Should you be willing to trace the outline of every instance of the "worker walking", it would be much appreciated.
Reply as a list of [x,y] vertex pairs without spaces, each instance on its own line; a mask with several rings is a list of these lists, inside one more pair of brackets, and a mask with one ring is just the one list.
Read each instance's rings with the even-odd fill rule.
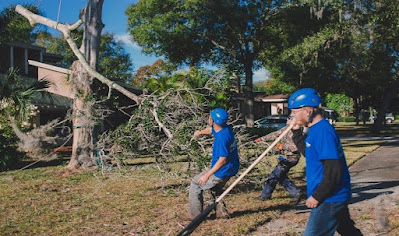
[[[321,116],[321,106],[322,100],[316,91],[311,88],[304,88],[295,92],[289,97],[288,106],[293,117],[293,139],[298,148],[304,155],[306,159],[306,169],[307,195],[306,206],[311,209],[307,224],[304,232],[304,236],[332,236],[336,231],[342,235],[355,236],[362,235],[359,229],[355,227],[349,213],[348,204],[351,198],[351,185],[349,172],[341,142],[333,126]],[[301,127],[309,127],[309,131],[307,137],[302,135],[299,129]]]
[[[301,197],[301,190],[295,184],[288,176],[289,170],[297,164],[299,160],[301,155],[292,139],[293,135],[292,131],[289,131],[286,136],[282,138],[280,142],[276,146],[279,151],[278,163],[268,177],[263,188],[261,195],[254,199],[257,200],[264,201],[270,199],[275,188],[279,182],[290,194],[293,198],[292,204],[297,204]],[[283,133],[288,127],[287,125],[281,129],[259,138],[254,140],[255,143],[263,141],[273,141]]]

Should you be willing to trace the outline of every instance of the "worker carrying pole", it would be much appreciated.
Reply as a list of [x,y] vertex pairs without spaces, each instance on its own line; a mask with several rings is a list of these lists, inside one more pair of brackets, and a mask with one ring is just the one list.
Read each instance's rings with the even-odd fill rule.
[[192,220],[189,225],[188,225],[180,232],[179,232],[178,236],[188,235],[192,233],[205,219],[208,214],[215,208],[217,207],[217,206],[228,193],[237,185],[239,181],[245,177],[267,154],[293,127],[293,124],[290,124],[288,128],[265,150],[243,173],[217,198],[214,203],[209,206]]

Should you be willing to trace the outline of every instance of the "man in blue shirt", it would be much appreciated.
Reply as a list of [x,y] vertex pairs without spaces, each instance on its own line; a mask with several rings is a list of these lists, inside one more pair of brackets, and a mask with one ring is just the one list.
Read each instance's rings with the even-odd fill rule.
[[[322,236],[331,235],[336,231],[342,235],[349,235],[354,236],[363,234],[355,226],[349,215],[348,204],[351,197],[351,190],[350,177],[343,150],[340,140],[333,126],[326,120],[322,117],[320,108],[322,100],[316,91],[310,88],[304,88],[293,93],[288,100],[288,105],[295,125],[293,129],[294,135],[293,139],[299,149],[304,155],[306,159],[306,170],[307,192],[308,197],[306,201],[306,206],[312,209],[304,232],[304,236],[314,236],[318,235]],[[299,130],[299,127],[310,127],[306,139]]]
[[[189,193],[189,205],[188,214],[178,217],[184,220],[192,220],[203,211],[203,190],[210,190],[214,198],[220,195],[224,186],[229,179],[231,177],[237,174],[239,167],[239,160],[236,141],[232,129],[227,124],[228,114],[224,109],[216,108],[210,112],[210,115],[208,119],[208,127],[200,131],[195,131],[194,136],[195,137],[202,135],[214,135],[211,168],[202,172],[194,177],[191,182]],[[217,205],[216,212],[216,217],[229,217],[223,206],[222,202]]]

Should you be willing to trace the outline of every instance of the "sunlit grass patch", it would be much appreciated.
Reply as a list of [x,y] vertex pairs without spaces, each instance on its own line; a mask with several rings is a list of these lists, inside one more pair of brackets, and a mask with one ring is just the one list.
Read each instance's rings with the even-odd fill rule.
[[342,142],[346,159],[349,166],[351,165],[368,153],[369,153],[375,150],[385,143],[387,141],[379,140],[359,141],[350,141],[344,140]]

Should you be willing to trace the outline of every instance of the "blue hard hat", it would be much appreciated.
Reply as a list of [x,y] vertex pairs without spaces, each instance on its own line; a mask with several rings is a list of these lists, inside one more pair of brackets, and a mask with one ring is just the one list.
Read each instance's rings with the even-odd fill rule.
[[212,119],[215,124],[222,126],[226,125],[228,118],[228,114],[224,109],[220,108],[214,108],[210,113]]
[[318,107],[321,105],[322,101],[316,90],[312,88],[303,88],[296,91],[289,97],[288,102],[288,108],[291,109],[295,109],[303,107]]

